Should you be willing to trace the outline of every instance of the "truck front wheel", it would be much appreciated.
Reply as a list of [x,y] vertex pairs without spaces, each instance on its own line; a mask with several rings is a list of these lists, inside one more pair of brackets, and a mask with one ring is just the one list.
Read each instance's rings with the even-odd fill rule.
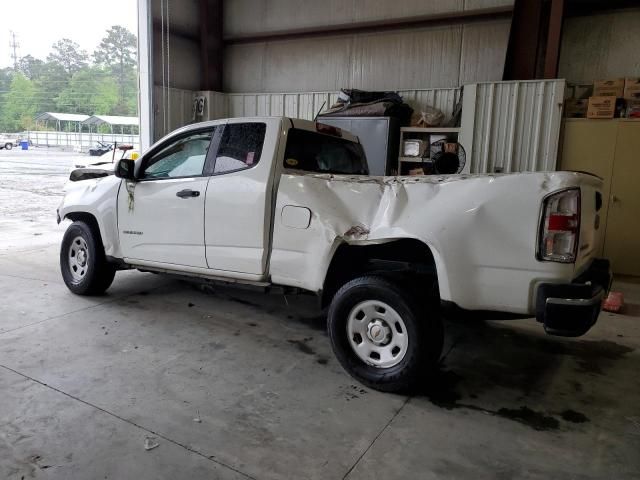
[[115,267],[107,262],[105,256],[100,236],[95,227],[82,221],[76,221],[69,226],[63,238],[60,253],[60,266],[64,282],[72,292],[81,295],[98,295],[107,290],[113,281],[116,271]]
[[345,370],[360,382],[374,389],[390,392],[403,392],[415,390],[426,375],[436,367],[442,350],[443,332],[441,320],[435,308],[430,312],[424,303],[413,297],[403,288],[380,276],[364,276],[350,281],[338,290],[330,306],[328,317],[328,331],[335,355]]

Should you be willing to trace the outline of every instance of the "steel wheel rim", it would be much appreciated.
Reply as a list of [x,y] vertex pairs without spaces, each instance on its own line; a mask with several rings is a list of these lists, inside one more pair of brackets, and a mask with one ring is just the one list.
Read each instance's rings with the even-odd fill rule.
[[68,250],[68,259],[69,271],[72,277],[73,283],[79,283],[84,279],[87,273],[89,260],[89,250],[85,238],[78,236],[72,240]]
[[399,314],[394,309],[384,302],[376,300],[365,300],[353,307],[348,316],[346,328],[349,344],[358,358],[367,364],[379,368],[390,368],[401,362],[407,353],[409,342],[408,333],[404,322]]

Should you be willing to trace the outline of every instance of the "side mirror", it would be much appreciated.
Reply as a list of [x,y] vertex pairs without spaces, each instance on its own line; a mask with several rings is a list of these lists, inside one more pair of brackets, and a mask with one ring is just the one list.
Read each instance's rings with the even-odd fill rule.
[[130,159],[121,159],[116,163],[114,171],[115,176],[121,178],[129,180],[135,180],[135,161]]

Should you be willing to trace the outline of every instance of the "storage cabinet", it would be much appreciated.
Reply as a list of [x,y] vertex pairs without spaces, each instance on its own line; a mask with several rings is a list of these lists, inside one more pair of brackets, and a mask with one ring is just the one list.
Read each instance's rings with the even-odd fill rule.
[[[451,142],[457,142],[460,131],[460,127],[430,127],[426,128],[416,127],[402,127],[400,130],[400,138],[398,163],[397,170],[392,173],[402,175],[409,175],[412,170],[421,168],[426,163],[430,164],[432,160],[430,157],[430,147],[432,143],[438,140],[445,140]],[[410,157],[404,156],[403,145],[405,140],[419,140],[425,142],[425,153],[420,157]]]
[[569,119],[565,120],[561,164],[561,169],[587,171],[604,178],[603,199],[603,206],[601,210],[601,249],[600,253],[611,260],[614,273],[629,275],[640,276],[640,121],[623,119],[602,120]]

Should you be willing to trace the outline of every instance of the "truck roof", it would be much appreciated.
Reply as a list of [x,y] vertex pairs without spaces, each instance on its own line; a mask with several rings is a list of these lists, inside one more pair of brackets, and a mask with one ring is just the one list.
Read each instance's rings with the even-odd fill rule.
[[325,125],[320,121],[314,121],[303,119],[284,116],[255,116],[251,117],[234,117],[207,121],[195,123],[182,127],[168,134],[171,135],[178,132],[183,132],[208,126],[219,124],[222,122],[231,120],[235,122],[238,121],[257,121],[269,119],[275,119],[282,120],[282,124],[283,128],[287,128],[287,121],[294,128],[302,129],[312,131],[323,134],[338,136],[352,142],[360,143],[358,137],[346,130],[343,130],[337,127],[327,125],[325,129],[322,127],[318,128],[318,124]]

